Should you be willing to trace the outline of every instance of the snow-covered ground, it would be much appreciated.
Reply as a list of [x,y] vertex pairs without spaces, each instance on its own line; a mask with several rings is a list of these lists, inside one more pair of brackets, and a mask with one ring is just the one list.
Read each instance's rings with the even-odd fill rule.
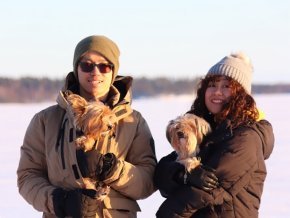
[[[276,139],[274,151],[270,159],[266,161],[268,172],[265,184],[260,211],[260,217],[265,218],[283,218],[290,217],[290,170],[286,168],[290,167],[290,159],[288,154],[290,154],[290,140],[289,123],[290,119],[288,115],[290,106],[290,95],[282,94],[278,95],[259,95],[255,96],[258,105],[265,113],[267,118],[273,125]],[[16,171],[19,159],[19,148],[21,145],[26,128],[34,113],[52,104],[53,103],[42,103],[38,104],[0,104],[0,145],[1,149],[0,156],[0,218],[7,218],[24,217],[37,218],[41,217],[41,213],[37,212],[27,203],[23,199],[18,192],[16,180]],[[168,121],[185,112],[188,110],[193,100],[193,96],[168,96],[166,97],[153,98],[133,100],[133,107],[141,112],[146,119],[149,125],[155,140],[156,147],[156,151],[158,159],[172,151],[165,137],[165,128]],[[158,191],[147,199],[139,201],[142,211],[137,217],[146,218],[155,217],[155,213],[163,200]]]

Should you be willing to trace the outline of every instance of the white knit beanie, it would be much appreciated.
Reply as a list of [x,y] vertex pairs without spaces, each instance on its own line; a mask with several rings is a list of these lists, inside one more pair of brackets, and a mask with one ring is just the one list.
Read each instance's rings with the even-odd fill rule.
[[238,52],[240,53],[234,53],[230,55],[225,57],[209,69],[209,70],[206,76],[215,75],[220,75],[227,76],[235,80],[242,85],[245,90],[248,94],[251,94],[251,84],[252,80],[253,68],[250,59],[244,53]]

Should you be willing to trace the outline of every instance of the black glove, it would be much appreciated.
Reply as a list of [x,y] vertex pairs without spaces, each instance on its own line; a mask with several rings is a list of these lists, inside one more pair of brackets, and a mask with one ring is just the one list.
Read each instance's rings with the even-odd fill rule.
[[80,170],[83,177],[88,177],[98,181],[102,181],[111,176],[117,163],[117,159],[115,155],[112,153],[108,153],[104,155],[103,155],[96,150],[93,150],[85,152],[82,150],[77,150],[77,159]]
[[60,188],[58,188],[54,190],[52,194],[53,198],[53,205],[56,217],[63,218],[68,216],[74,218],[80,218],[84,217],[91,218],[95,217],[97,212],[99,208],[99,203],[97,199],[96,198],[97,194],[95,190],[91,189],[78,189],[67,191],[64,190]]
[[117,164],[117,160],[116,156],[112,153],[108,153],[104,155],[103,154],[102,163],[101,165],[100,163],[101,168],[99,168],[98,174],[98,178],[101,182],[102,181],[108,178],[112,175]]
[[215,174],[215,170],[209,167],[204,165],[200,165],[187,174],[187,184],[194,186],[201,189],[205,191],[210,191],[218,187],[218,179]]

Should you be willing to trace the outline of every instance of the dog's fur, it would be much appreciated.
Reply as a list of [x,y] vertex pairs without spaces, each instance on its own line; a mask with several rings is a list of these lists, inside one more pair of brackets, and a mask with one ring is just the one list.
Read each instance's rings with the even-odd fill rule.
[[[115,128],[114,115],[113,111],[109,107],[105,105],[100,101],[88,102],[82,97],[78,95],[74,94],[70,94],[66,96],[66,99],[69,104],[70,109],[74,116],[74,122],[75,128],[82,131],[83,135],[75,139],[77,149],[83,149],[85,152],[93,149],[96,141],[101,137],[107,134],[113,134]],[[95,189],[97,192],[97,199],[102,200],[106,197],[109,192],[110,187],[102,182],[97,182],[90,178],[84,178],[84,188],[89,189]]]
[[87,151],[92,150],[96,140],[103,135],[110,133],[110,134],[114,132],[115,123],[114,122],[114,114],[110,108],[99,101],[88,102],[82,97],[78,95],[74,94],[67,95],[67,100],[73,113],[74,117],[74,124],[77,129],[83,131],[83,135],[75,140],[78,149],[82,149],[86,152]]
[[203,140],[204,136],[211,132],[210,125],[202,118],[192,114],[184,114],[186,115],[179,116],[175,119],[170,121],[166,129],[166,136],[171,145],[174,149],[178,155],[177,161],[185,166],[185,169],[189,172],[194,168],[200,165],[200,158],[195,157],[199,151],[199,146]]

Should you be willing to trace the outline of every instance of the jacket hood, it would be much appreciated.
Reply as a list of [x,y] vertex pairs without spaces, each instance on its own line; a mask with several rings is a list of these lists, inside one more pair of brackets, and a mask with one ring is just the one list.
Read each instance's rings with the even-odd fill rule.
[[[131,104],[132,100],[132,84],[133,78],[129,76],[117,76],[114,81],[110,88],[110,89],[107,101],[105,103],[111,107],[115,107],[116,105],[123,104]],[[79,94],[79,83],[73,72],[70,72],[67,76],[65,80],[65,83],[58,96],[56,101],[62,108],[66,109],[67,107],[67,103],[64,97],[64,93],[67,92],[71,92],[77,94]]]
[[129,76],[117,76],[114,81],[111,87],[109,92],[109,96],[107,102],[106,102],[109,106],[113,107],[117,105],[118,104],[131,104],[132,102],[132,86],[133,78]]
[[253,128],[257,133],[260,137],[262,143],[264,158],[265,160],[268,159],[272,152],[274,147],[274,142],[275,140],[272,125],[266,120],[259,120],[261,121],[257,122],[252,126]]

